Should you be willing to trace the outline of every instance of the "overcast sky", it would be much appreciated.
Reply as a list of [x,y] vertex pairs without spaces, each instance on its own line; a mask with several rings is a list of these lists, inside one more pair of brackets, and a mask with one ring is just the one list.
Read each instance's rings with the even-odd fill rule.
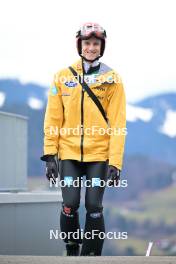
[[10,77],[19,79],[23,82],[33,82],[47,86],[51,83],[54,73],[60,69],[69,65],[76,61],[78,57],[75,44],[75,33],[83,22],[98,22],[106,29],[108,38],[105,54],[101,60],[116,70],[121,76],[124,83],[128,102],[132,102],[151,95],[165,92],[176,91],[176,36],[175,31],[176,19],[175,12],[176,1],[168,0],[132,0],[128,1],[108,0],[109,1],[95,0],[83,1],[77,0],[73,1],[45,0],[0,0],[0,78]]

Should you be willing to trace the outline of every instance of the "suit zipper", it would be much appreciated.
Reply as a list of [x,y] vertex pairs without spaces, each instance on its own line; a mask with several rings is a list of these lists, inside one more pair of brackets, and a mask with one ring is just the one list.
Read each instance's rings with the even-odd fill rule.
[[83,160],[83,154],[84,156],[83,149],[84,134],[84,107],[83,109],[84,101],[84,89],[82,89],[81,100],[81,146],[80,144],[81,152],[81,163]]

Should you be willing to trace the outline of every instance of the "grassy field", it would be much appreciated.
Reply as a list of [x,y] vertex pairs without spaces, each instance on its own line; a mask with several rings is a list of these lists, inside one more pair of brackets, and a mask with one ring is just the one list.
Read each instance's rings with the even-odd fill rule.
[[167,224],[176,224],[176,186],[173,186],[162,190],[150,193],[147,193],[143,194],[139,202],[138,203],[138,207],[139,207],[136,211],[135,209],[121,210],[121,214],[125,214],[126,215],[128,219],[134,219],[138,221],[150,220],[154,223],[158,223],[162,220],[163,221]]
[[[116,219],[118,220],[119,216],[123,216],[129,228],[130,225],[130,220],[134,220],[136,224],[135,229],[131,228],[128,234],[128,239],[115,242],[116,246],[120,252],[126,252],[128,251],[129,255],[145,255],[149,244],[150,240],[154,243],[152,248],[151,255],[154,256],[158,256],[174,254],[175,256],[176,250],[175,251],[176,243],[176,186],[169,186],[171,187],[157,191],[144,193],[138,201],[130,201],[121,205],[113,206],[110,212],[111,216],[111,219]],[[171,245],[169,250],[164,249],[157,245],[165,240]],[[163,231],[161,222],[166,226],[172,226],[173,232],[172,234],[167,233],[167,231]],[[149,226],[143,224],[149,220]],[[172,254],[171,252],[172,247],[174,251]],[[116,227],[119,227],[118,221]]]

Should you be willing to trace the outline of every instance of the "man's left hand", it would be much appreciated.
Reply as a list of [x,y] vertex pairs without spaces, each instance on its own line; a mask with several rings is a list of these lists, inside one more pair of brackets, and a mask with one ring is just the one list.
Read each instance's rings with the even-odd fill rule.
[[121,171],[114,166],[112,165],[108,165],[108,171],[107,176],[108,180],[107,178],[108,182],[108,186],[117,186],[119,182],[120,178],[120,173]]

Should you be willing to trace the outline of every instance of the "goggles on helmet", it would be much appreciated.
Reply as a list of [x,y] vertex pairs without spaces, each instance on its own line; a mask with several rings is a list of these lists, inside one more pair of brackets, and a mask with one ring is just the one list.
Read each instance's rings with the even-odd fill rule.
[[82,39],[87,39],[91,37],[92,36],[102,39],[105,39],[106,37],[106,31],[99,25],[95,23],[86,23],[86,25],[85,23],[77,33],[76,37],[80,37]]

